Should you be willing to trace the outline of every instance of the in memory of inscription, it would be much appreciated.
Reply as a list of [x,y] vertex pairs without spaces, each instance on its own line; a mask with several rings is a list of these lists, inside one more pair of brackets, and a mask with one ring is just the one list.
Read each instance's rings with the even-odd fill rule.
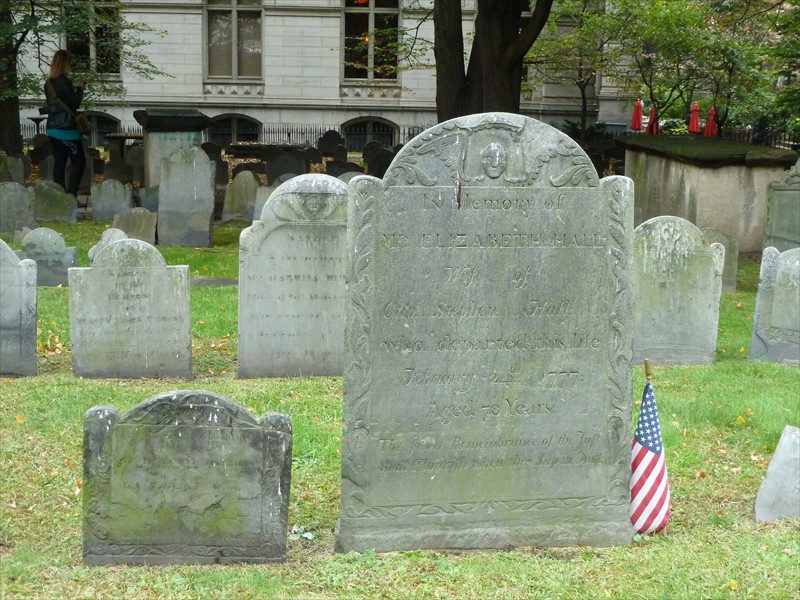
[[281,413],[268,413],[257,421],[244,408],[224,397],[204,390],[178,390],[151,397],[121,416],[112,406],[95,406],[86,413],[84,424],[83,553],[87,564],[208,564],[238,562],[285,562],[293,432],[288,418]]
[[517,115],[492,113],[454,119],[423,132],[399,152],[382,180],[362,176],[351,180],[348,213],[349,250],[341,512],[336,534],[337,551],[386,551],[422,548],[498,548],[517,545],[604,545],[629,543],[633,536],[628,514],[630,468],[631,378],[631,297],[632,181],[619,176],[599,180],[587,156],[570,138],[544,123]]
[[324,174],[305,174],[286,181],[275,190],[263,208],[259,218],[240,235],[238,375],[242,378],[311,375],[342,375],[343,364],[345,285],[347,184]]

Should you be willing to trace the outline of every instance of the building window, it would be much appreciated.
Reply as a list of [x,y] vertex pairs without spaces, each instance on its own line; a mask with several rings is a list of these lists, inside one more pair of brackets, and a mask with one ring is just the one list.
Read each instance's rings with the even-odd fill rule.
[[[119,75],[121,71],[121,40],[120,31],[121,21],[118,7],[87,3],[83,5],[75,5],[67,8],[66,33],[66,49],[73,55],[73,69],[77,72],[92,70],[105,75]],[[86,27],[87,21],[91,25]]]
[[399,21],[399,0],[345,0],[344,25],[344,75],[345,79],[396,80],[398,63],[397,48]]
[[224,147],[232,143],[243,142],[258,142],[261,126],[259,122],[251,118],[240,115],[235,116],[229,115],[222,115],[214,118],[206,133],[208,140],[220,146]]
[[248,79],[260,79],[262,75],[262,15],[261,0],[207,0],[207,21],[208,57],[207,70],[209,78]]

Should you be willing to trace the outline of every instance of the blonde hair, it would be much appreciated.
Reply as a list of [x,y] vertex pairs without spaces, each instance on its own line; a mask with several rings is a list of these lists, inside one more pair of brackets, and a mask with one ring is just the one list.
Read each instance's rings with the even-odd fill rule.
[[54,79],[63,75],[67,75],[71,73],[71,65],[72,55],[66,50],[61,50],[55,51],[50,67],[49,78]]

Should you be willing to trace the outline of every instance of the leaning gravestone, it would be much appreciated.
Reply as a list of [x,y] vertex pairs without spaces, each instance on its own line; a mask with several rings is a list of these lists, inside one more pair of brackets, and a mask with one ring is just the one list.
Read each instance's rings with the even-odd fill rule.
[[268,413],[257,421],[242,407],[223,396],[202,390],[177,390],[149,398],[121,416],[112,406],[96,406],[87,412],[84,422],[83,528],[83,562],[95,565],[132,564],[221,564],[237,562],[260,563],[285,561],[291,474],[292,436],[290,420],[281,413]]
[[28,258],[34,260],[37,265],[37,285],[42,286],[68,286],[68,269],[78,265],[76,247],[67,247],[63,237],[57,232],[48,228],[36,228],[28,233],[23,239],[21,245],[21,250],[17,253],[20,258]]
[[91,194],[92,218],[95,221],[112,221],[117,214],[123,213],[132,207],[132,184],[112,179],[108,179],[99,184],[91,186]]
[[124,239],[108,245],[95,255],[92,268],[74,268],[69,270],[70,290],[70,314],[73,372],[76,376],[129,378],[144,377],[191,377],[191,337],[188,265],[168,266],[156,248],[140,240]]
[[36,263],[28,259],[20,260],[14,252],[4,241],[0,239],[0,375],[37,375],[37,286]]
[[232,182],[227,185],[221,221],[226,221],[237,219],[254,218],[253,212],[258,189],[261,184],[258,175],[250,171],[244,171],[237,174],[234,178]]
[[76,198],[66,193],[60,185],[51,181],[43,181],[31,187],[31,194],[33,202],[35,216],[37,220],[63,221],[73,223],[77,222],[77,214],[78,208]]
[[800,158],[791,169],[786,171],[783,181],[770,183],[768,187],[764,242],[764,247],[774,247],[781,251],[785,251],[800,246]]
[[347,186],[339,180],[320,174],[306,174],[294,178],[278,187],[270,197],[259,219],[243,231],[240,238],[238,374],[242,378],[311,375],[341,375],[343,370],[343,352],[345,287]]
[[705,244],[719,243],[725,248],[725,257],[722,280],[722,292],[736,292],[737,282],[739,245],[737,240],[731,239],[721,231],[715,228],[709,227],[701,229]]
[[750,359],[765,359],[772,362],[800,365],[800,248],[795,248],[781,253],[776,248],[770,247],[763,250],[750,350]]
[[212,242],[212,220],[214,208],[214,165],[199,147],[180,149],[162,161],[160,176],[161,180],[159,188],[157,233],[159,245],[194,247],[210,247]]
[[504,112],[457,118],[428,129],[400,150],[382,181],[368,176],[354,178],[349,185],[348,228],[349,263],[345,360],[341,511],[336,536],[337,551],[385,551],[421,548],[501,548],[520,545],[610,545],[631,543],[633,533],[628,511],[630,497],[632,205],[633,183],[625,177],[599,179],[587,155],[568,136],[537,120]]
[[12,232],[27,227],[33,229],[37,226],[28,188],[18,183],[12,182],[1,182],[0,187],[0,232]]
[[102,233],[101,238],[98,243],[89,249],[88,254],[89,265],[91,266],[97,253],[107,246],[114,242],[124,239],[128,239],[127,235],[123,230],[114,228],[109,228]]
[[800,429],[786,424],[767,471],[766,477],[759,489],[755,504],[755,520],[758,522],[800,517]]
[[113,222],[113,228],[121,230],[125,232],[128,238],[137,239],[144,241],[152,245],[156,243],[155,236],[157,219],[157,215],[144,208],[136,207],[129,210],[121,214],[115,215]]
[[648,220],[637,227],[634,233],[634,250],[635,280],[633,364],[641,363],[646,357],[658,364],[713,364],[715,359],[725,248],[719,243],[706,244],[701,231],[687,220],[672,216],[661,216]]

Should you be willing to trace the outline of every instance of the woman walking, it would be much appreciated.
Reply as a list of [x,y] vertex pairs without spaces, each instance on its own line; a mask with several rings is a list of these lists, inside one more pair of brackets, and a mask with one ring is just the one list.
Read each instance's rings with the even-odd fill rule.
[[[86,163],[85,155],[81,135],[75,125],[75,115],[83,98],[85,83],[74,86],[69,77],[71,73],[71,54],[65,50],[58,50],[54,55],[51,63],[49,75],[44,88],[48,112],[46,132],[51,142],[54,158],[53,181],[59,184],[70,194],[76,197]],[[65,173],[68,159],[71,163],[71,171],[69,181],[65,186]]]

